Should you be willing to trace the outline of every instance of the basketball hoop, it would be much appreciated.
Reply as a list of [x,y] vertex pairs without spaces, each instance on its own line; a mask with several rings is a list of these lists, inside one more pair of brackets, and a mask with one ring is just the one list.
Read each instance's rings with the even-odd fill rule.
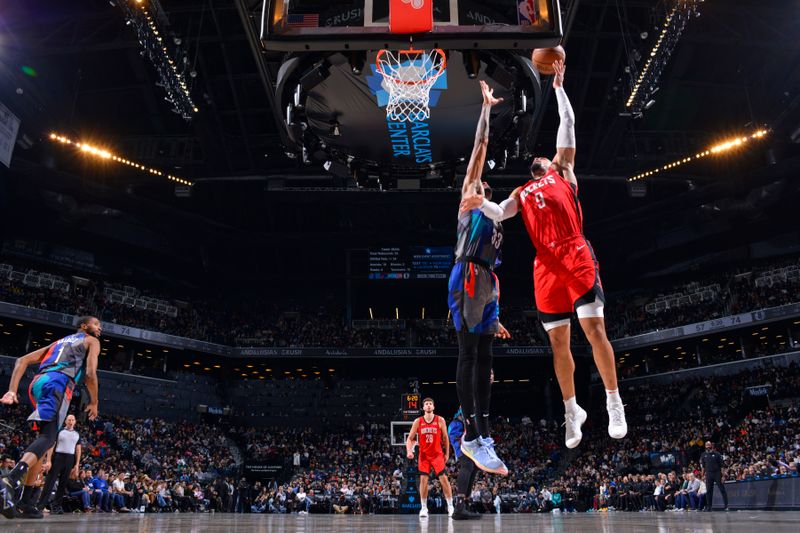
[[442,49],[434,49],[429,51],[410,49],[397,51],[379,50],[376,59],[377,70],[385,80],[384,87],[389,94],[389,101],[386,108],[387,118],[394,121],[404,121],[413,122],[425,120],[430,117],[429,99],[431,89],[439,77],[444,73],[446,66],[446,56]]

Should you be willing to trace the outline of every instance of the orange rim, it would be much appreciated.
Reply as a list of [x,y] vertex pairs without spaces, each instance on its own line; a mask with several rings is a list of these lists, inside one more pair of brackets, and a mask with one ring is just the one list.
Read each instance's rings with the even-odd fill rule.
[[[398,79],[385,73],[382,69],[380,59],[389,50],[381,49],[376,56],[376,67],[379,73],[386,78],[389,78],[393,83],[409,85],[416,85],[424,83],[431,78],[427,77],[418,81],[406,81]],[[441,65],[435,76],[437,78],[442,74],[446,67],[447,57],[442,49],[434,49],[437,54],[441,57]],[[411,54],[421,55],[428,52],[411,48],[410,49],[398,51],[398,55],[402,54],[413,55]]]

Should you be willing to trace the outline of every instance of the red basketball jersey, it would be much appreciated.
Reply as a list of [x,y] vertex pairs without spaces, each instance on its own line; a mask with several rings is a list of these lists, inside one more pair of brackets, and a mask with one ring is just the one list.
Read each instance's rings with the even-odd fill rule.
[[440,429],[439,415],[435,415],[431,423],[426,423],[424,416],[419,418],[420,423],[419,428],[419,438],[420,456],[433,457],[444,453],[442,447],[442,437]]
[[582,211],[577,195],[577,190],[555,170],[551,168],[541,179],[529,181],[523,188],[519,196],[521,205],[520,210],[529,235],[538,252],[545,252],[548,248],[552,248],[560,241],[582,235]]

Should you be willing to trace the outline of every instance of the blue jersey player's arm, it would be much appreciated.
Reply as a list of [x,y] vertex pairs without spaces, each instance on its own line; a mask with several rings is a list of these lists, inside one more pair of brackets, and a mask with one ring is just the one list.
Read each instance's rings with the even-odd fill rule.
[[86,387],[90,397],[90,403],[86,406],[85,410],[88,414],[88,418],[93,421],[97,418],[98,410],[98,383],[97,374],[98,358],[100,351],[100,344],[98,338],[87,336],[84,342],[88,350],[86,362],[86,378],[85,376]]
[[492,89],[482,79],[480,83],[483,99],[483,103],[477,127],[474,145],[462,187],[462,197],[471,194],[483,194],[483,187],[481,182],[481,178],[487,150],[489,137],[489,125],[491,108],[498,103],[502,102],[503,98],[494,98]]
[[27,354],[17,359],[13,370],[8,390],[0,401],[3,405],[10,405],[18,403],[18,398],[17,391],[21,380],[28,366],[39,362],[53,345],[52,344]]

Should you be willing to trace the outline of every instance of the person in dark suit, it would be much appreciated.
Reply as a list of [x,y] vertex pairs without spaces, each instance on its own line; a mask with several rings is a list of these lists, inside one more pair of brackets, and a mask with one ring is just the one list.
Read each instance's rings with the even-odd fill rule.
[[702,468],[705,479],[707,491],[706,507],[705,512],[712,512],[714,485],[718,485],[723,497],[725,511],[728,511],[728,498],[725,486],[722,481],[722,472],[724,459],[722,455],[714,449],[714,445],[710,440],[705,443],[706,451],[700,456],[700,464]]

